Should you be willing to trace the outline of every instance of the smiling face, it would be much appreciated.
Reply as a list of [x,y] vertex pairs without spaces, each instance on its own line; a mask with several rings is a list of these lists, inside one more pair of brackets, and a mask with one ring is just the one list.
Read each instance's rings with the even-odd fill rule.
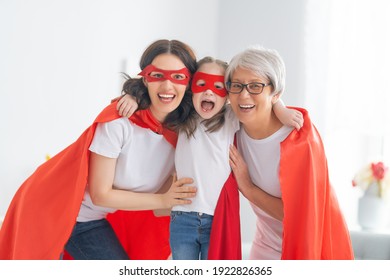
[[[200,116],[204,119],[209,119],[218,113],[223,107],[226,101],[227,96],[223,94],[224,85],[223,78],[225,70],[219,65],[213,62],[209,63],[204,63],[199,67],[198,72],[201,72],[198,78],[194,77],[193,86],[193,104],[195,109]],[[209,74],[211,76],[203,75],[205,74]]]
[[[268,86],[263,89],[262,93],[255,95],[249,93],[245,87],[240,94],[229,93],[229,98],[232,109],[244,127],[251,128],[256,128],[260,126],[266,126],[272,118],[273,113],[272,108],[272,104],[276,102],[280,95],[272,95],[273,86]],[[267,79],[259,76],[250,70],[239,67],[232,73],[231,82],[237,82],[245,84],[256,82],[267,84],[270,82]]]
[[[151,79],[144,78],[144,82],[148,90],[151,101],[150,109],[155,118],[161,122],[163,122],[168,114],[175,110],[180,104],[184,96],[187,85],[179,82],[186,78],[182,70],[185,66],[183,62],[176,56],[171,54],[160,54],[154,58],[151,64],[155,68],[148,74]],[[169,78],[163,79],[166,74],[158,69],[169,71]]]

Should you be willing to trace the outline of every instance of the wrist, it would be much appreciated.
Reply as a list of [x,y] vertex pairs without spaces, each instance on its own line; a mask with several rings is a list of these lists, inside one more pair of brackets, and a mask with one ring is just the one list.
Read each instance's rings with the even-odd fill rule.
[[247,198],[250,196],[251,190],[252,190],[254,186],[250,179],[245,178],[247,179],[241,181],[243,182],[239,183],[241,193]]
[[157,195],[158,203],[159,206],[158,209],[167,209],[171,207],[171,205],[169,205],[169,203],[166,198],[166,193],[162,194],[155,194]]

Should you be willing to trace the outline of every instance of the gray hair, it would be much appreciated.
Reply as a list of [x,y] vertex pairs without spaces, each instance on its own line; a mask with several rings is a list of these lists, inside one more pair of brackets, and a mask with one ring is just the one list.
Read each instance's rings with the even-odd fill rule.
[[230,82],[232,77],[234,73],[237,68],[243,68],[249,70],[253,72],[257,75],[262,78],[268,79],[272,85],[273,89],[272,94],[278,94],[282,95],[284,91],[285,87],[285,79],[286,73],[284,61],[276,50],[269,49],[259,46],[252,46],[234,56],[230,62],[225,74],[225,82]]

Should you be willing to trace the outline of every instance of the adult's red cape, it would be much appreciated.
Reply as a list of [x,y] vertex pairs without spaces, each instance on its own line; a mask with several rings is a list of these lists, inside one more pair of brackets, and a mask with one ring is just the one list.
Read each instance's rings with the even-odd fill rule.
[[[36,259],[40,260],[53,259],[59,259],[66,243],[70,236],[77,217],[87,183],[89,156],[89,147],[94,135],[97,124],[110,121],[120,117],[116,109],[116,101],[105,108],[98,116],[92,125],[72,144],[42,165],[24,182],[15,195],[10,205],[0,232],[0,259]],[[128,254],[131,259],[166,259],[170,256],[169,237],[169,217],[155,217],[151,211],[117,211],[107,217]],[[231,221],[225,222],[225,216],[215,218],[222,226],[216,226],[211,238],[222,237],[219,241],[213,243],[211,251],[213,256],[223,259],[237,259],[241,257],[241,251],[237,250],[231,251],[228,246],[240,246],[238,206],[238,194],[236,185],[230,183],[221,193],[221,201],[218,208],[234,206],[228,210],[236,213]],[[157,133],[163,134],[167,141],[175,147],[177,139],[176,133],[166,129],[151,115],[149,110],[143,110],[137,112],[130,118],[132,122],[142,127],[150,129]],[[234,230],[234,235],[220,233],[227,228],[222,225],[227,225]],[[226,255],[232,252],[239,255],[234,256]],[[225,213],[222,209],[217,213]],[[226,203],[222,201],[228,199]]]
[[306,110],[299,108],[293,108],[302,112],[304,119],[304,126],[298,131],[294,130],[281,144],[280,172],[279,176],[284,208],[282,254],[281,259],[310,259],[314,260],[323,259],[354,259],[349,232],[333,189],[329,181],[328,167],[323,145],[320,135],[310,119]]

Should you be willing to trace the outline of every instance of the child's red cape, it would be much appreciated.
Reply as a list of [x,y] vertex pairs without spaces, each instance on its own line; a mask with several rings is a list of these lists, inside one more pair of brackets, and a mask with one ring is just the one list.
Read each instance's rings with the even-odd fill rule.
[[237,184],[232,172],[224,185],[221,191],[215,210],[211,231],[208,258],[210,260],[238,260],[242,259],[241,242],[240,216],[239,205],[239,194]]

